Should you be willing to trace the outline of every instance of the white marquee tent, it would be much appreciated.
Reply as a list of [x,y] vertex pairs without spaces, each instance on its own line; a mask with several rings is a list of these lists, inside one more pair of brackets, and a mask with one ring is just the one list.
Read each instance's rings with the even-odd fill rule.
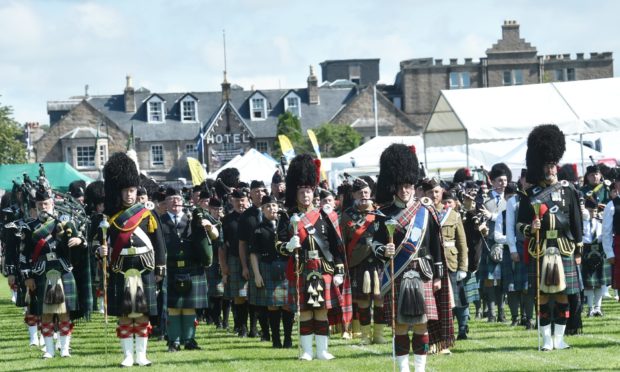
[[264,155],[252,148],[246,152],[243,156],[237,155],[227,163],[215,172],[208,175],[208,178],[216,179],[218,174],[224,169],[231,168],[233,167],[238,169],[241,175],[241,180],[248,183],[253,180],[262,180],[268,187],[271,183],[271,179],[277,168],[278,164],[276,161]]

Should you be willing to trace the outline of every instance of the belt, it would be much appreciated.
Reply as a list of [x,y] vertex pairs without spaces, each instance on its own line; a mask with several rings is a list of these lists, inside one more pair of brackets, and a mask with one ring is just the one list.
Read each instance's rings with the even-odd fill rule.
[[183,260],[180,260],[176,261],[167,261],[167,266],[169,266],[171,268],[187,268],[191,266],[192,262],[190,262]]
[[146,253],[152,250],[148,247],[144,246],[145,247],[135,247],[123,248],[120,253],[121,256],[137,255]]

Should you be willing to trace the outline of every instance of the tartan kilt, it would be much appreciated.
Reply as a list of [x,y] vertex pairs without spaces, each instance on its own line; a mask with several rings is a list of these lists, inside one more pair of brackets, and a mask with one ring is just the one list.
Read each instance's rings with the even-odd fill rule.
[[[125,289],[125,278],[123,273],[110,271],[110,274],[108,280],[108,304],[107,302],[108,315],[120,317],[127,315],[121,312]],[[148,305],[148,316],[154,316],[158,315],[157,306],[157,285],[154,272],[149,270],[144,270],[141,275],[145,297]],[[123,270],[128,270],[131,265],[131,261],[135,262],[140,260],[127,260],[126,258]],[[140,270],[145,269],[142,267],[135,267]]]
[[[378,285],[380,289],[380,281],[383,275],[384,264],[376,260],[372,260],[376,262],[369,262],[365,260],[353,268],[350,268],[351,286],[352,296],[354,300],[369,300],[372,296],[377,300],[382,296],[380,295],[373,296],[373,291],[375,284],[373,271],[377,271],[379,281]],[[363,293],[364,272],[368,271],[370,275],[370,293]]]
[[[581,265],[583,277],[584,287],[588,289],[597,288],[607,285],[610,285],[612,281],[612,265],[609,264],[604,254],[603,255],[603,264],[601,265],[593,271],[589,270],[584,264],[583,266],[583,260]],[[588,250],[587,245],[584,245],[584,257]]]
[[[270,263],[260,262],[259,266],[264,282],[264,288],[262,292],[264,292],[264,301],[259,306],[275,306],[273,307],[287,306],[288,302],[289,284],[286,278],[285,269],[285,265],[281,273],[275,273],[273,267]],[[278,279],[275,274],[279,274],[283,278],[280,280],[276,280]]]
[[[423,280],[425,307],[425,314],[428,320],[438,320],[439,318],[436,302],[433,290],[433,281],[429,280],[427,281]],[[384,304],[384,314],[386,323],[390,325],[392,317],[392,312],[391,303],[392,299],[391,290],[385,295]],[[394,292],[395,298],[394,300],[395,308],[396,312],[398,308],[398,299],[402,277],[406,271],[406,269],[402,274],[394,279]]]
[[[575,262],[574,255],[566,256],[562,255],[561,257],[564,270],[566,286],[565,290],[555,294],[563,294],[570,295],[579,293],[581,290],[581,284],[578,271],[578,267]],[[531,256],[529,257],[528,272],[528,293],[535,296],[537,291],[538,284],[536,280],[536,268],[537,260]],[[542,266],[542,256],[540,262]],[[542,268],[540,272],[542,274]]]
[[[248,282],[242,277],[242,271],[241,262],[239,257],[231,256],[227,256],[227,262],[229,269],[229,275],[227,283],[225,287],[225,297],[229,299],[233,299],[236,297],[247,297],[247,286]],[[241,291],[244,289],[245,295],[241,296]]]
[[222,280],[221,269],[219,264],[214,263],[206,269],[208,292],[209,297],[220,297],[224,296],[225,289]]
[[448,274],[450,278],[451,289],[453,294],[455,307],[464,307],[469,305],[467,297],[465,290],[465,285],[467,276],[466,279],[461,281],[457,281],[457,272],[453,272],[449,271]]
[[[208,308],[208,288],[206,276],[204,269],[200,268],[198,269],[192,269],[178,270],[180,269],[169,270],[169,275],[167,297],[167,304],[168,308],[183,309],[203,309]],[[185,295],[178,294],[175,289],[175,274],[190,274],[192,285],[189,293]]]
[[523,262],[524,260],[523,254],[519,251],[520,262],[513,262],[511,256],[509,249],[505,247],[503,254],[501,271],[502,275],[502,284],[504,292],[509,292],[509,285],[513,285],[512,291],[522,291],[528,288],[528,269]]
[[[332,285],[333,275],[323,271],[323,266],[319,260],[307,260],[303,267],[302,273],[299,277],[299,285],[300,291],[299,296],[299,300],[301,304],[300,311],[309,311],[323,309],[333,309],[340,307],[339,297],[341,297],[338,287]],[[304,289],[306,286],[306,276],[315,270],[321,274],[324,282],[324,289],[322,295],[324,299],[320,307],[315,307],[307,304],[306,292]],[[288,282],[288,303],[293,312],[297,311],[297,302],[296,279]],[[313,270],[309,268],[309,262],[311,267],[319,266]],[[313,261],[317,261],[319,263],[315,265]]]
[[468,276],[465,280],[465,284],[464,288],[468,304],[470,303],[481,300],[480,299],[479,285],[479,281],[477,278],[475,273],[468,272]]
[[[72,272],[64,272],[61,277],[67,313],[77,310],[78,304],[77,288],[74,276]],[[31,307],[34,312],[32,315],[42,316],[43,312],[43,300],[45,295],[46,283],[46,278],[45,274],[50,270],[55,269],[63,273],[63,270],[60,265],[52,265],[43,274],[36,277],[36,293],[37,297],[36,306]]]
[[254,277],[255,278],[253,270],[250,270],[250,279],[248,283],[248,301],[251,305],[260,306],[267,306],[269,294],[266,288],[266,281],[270,274],[270,265],[259,260],[259,270],[263,279],[263,288],[256,288]]
[[15,276],[16,280],[16,301],[15,305],[22,308],[26,306],[27,306],[27,304],[25,300],[27,289],[25,286],[25,282],[21,279],[21,275],[17,275]]

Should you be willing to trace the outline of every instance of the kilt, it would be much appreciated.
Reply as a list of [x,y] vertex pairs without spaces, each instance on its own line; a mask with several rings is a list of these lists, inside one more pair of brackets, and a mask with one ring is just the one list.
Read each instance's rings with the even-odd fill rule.
[[[356,266],[350,269],[351,281],[351,287],[352,295],[354,300],[369,300],[373,292],[375,284],[374,275],[374,270],[378,274],[377,278],[379,279],[377,285],[380,289],[380,279],[383,274],[384,264],[377,260],[371,258],[372,262],[365,260]],[[368,271],[370,275],[370,293],[363,293],[364,272]],[[373,296],[377,301],[382,295]]]
[[[566,289],[556,294],[563,294],[570,295],[579,293],[581,290],[581,284],[576,263],[573,255],[567,256],[562,255],[561,257],[565,275]],[[531,295],[536,295],[538,284],[536,280],[536,259],[530,256],[529,258],[528,271],[528,293]],[[542,266],[542,256],[540,262]]]
[[220,265],[215,263],[206,269],[208,289],[208,293],[209,297],[222,297],[225,291],[224,286],[222,282],[222,278]]
[[242,276],[242,271],[241,262],[239,257],[231,256],[227,256],[227,262],[229,269],[229,275],[227,283],[225,287],[225,297],[229,299],[233,299],[236,297],[247,297],[247,282]]
[[[208,289],[206,275],[201,267],[196,269],[187,269],[183,270],[179,269],[169,270],[167,301],[168,308],[183,309],[203,309],[208,308]],[[179,295],[175,289],[175,275],[179,274],[190,274],[192,285],[189,293],[185,295]]]
[[[157,287],[154,272],[145,268],[142,264],[138,256],[125,256],[122,271],[126,271],[132,268],[140,270],[144,270],[141,275],[145,297],[148,305],[148,316],[155,316],[158,314],[157,307],[157,296],[156,291]],[[119,317],[128,315],[122,313],[122,306],[125,290],[125,278],[123,273],[110,271],[108,282],[108,304],[107,302],[108,315]]]
[[524,263],[524,258],[522,253],[519,253],[520,260],[516,263],[512,261],[511,255],[509,250],[506,246],[503,253],[501,274],[502,272],[502,284],[504,292],[522,291],[528,288],[528,271],[527,267]]
[[[64,272],[61,277],[67,312],[74,311],[78,309],[77,288],[74,276],[72,272]],[[42,275],[37,276],[35,280],[36,284],[36,293],[37,297],[36,306],[32,306],[33,315],[41,316],[43,313],[43,302],[46,286],[46,278],[45,273],[51,269],[55,269],[61,272],[64,271],[59,263],[57,267],[50,265]]]
[[466,294],[465,289],[465,285],[467,277],[461,281],[457,281],[457,272],[449,272],[451,287],[454,299],[455,307],[464,307],[469,305]]
[[[300,291],[299,296],[299,300],[301,304],[300,309],[302,311],[309,311],[323,309],[329,309],[341,307],[339,298],[341,298],[340,291],[337,286],[332,286],[333,275],[323,271],[323,266],[320,259],[312,259],[305,262],[301,275],[299,277],[299,287]],[[322,294],[324,301],[320,307],[315,307],[307,304],[306,291],[303,289],[306,288],[306,278],[312,271],[316,271],[321,274],[324,282],[324,289]],[[296,278],[292,281],[289,281],[288,290],[288,302],[292,311],[297,311],[297,303]]]
[[[601,248],[599,244],[603,264],[593,270],[586,265],[583,264],[583,258],[582,261],[582,265],[581,265],[584,283],[584,287],[588,289],[597,288],[607,285],[611,284],[612,270],[612,266],[608,263],[605,255]],[[586,257],[590,252],[592,248],[590,244],[584,244],[584,249],[582,257]]]
[[481,300],[480,299],[479,285],[479,281],[475,274],[470,272],[465,280],[465,284],[464,289],[468,303],[470,303]]
[[250,270],[250,279],[248,283],[248,302],[253,305],[258,306],[267,306],[269,294],[266,288],[266,281],[270,274],[270,264],[259,261],[259,270],[261,275],[263,279],[264,284],[262,288],[257,288],[255,284],[253,270]]
[[[428,320],[438,320],[439,318],[436,302],[433,290],[433,284],[431,279],[427,281],[423,281],[424,296],[425,302],[425,314]],[[390,291],[385,295],[384,304],[384,312],[386,323],[390,325],[392,317],[392,310],[391,306],[392,296]],[[401,283],[405,270],[402,274],[394,279],[395,311],[398,307],[398,297]]]
[[269,263],[260,262],[259,266],[264,282],[265,302],[263,306],[288,306],[288,300],[289,284],[285,274],[286,264],[283,268],[282,273],[276,273],[281,275],[282,280],[277,280],[273,266]]

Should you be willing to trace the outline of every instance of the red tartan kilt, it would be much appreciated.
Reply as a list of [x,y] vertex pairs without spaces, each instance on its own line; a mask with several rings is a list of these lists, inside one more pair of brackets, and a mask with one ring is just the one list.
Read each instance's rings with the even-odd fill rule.
[[620,235],[614,235],[614,241],[613,247],[615,259],[615,263],[612,267],[612,288],[616,289],[620,289]]
[[[427,281],[423,281],[425,304],[425,312],[428,320],[438,320],[439,317],[434,294],[432,280]],[[386,322],[390,325],[392,317],[391,293],[389,292],[385,295],[384,304],[384,311]],[[394,282],[395,294],[395,300],[394,307],[396,311],[398,307],[398,296],[402,277],[402,273]]]
[[[305,285],[305,277],[312,269],[309,271],[305,271],[309,268],[306,267],[299,279],[300,294],[299,298],[301,305],[301,311],[306,311],[320,309],[331,309],[340,307],[339,298],[340,293],[338,287],[332,285],[332,275],[327,273],[322,273],[322,276],[325,283],[325,287],[323,293],[324,302],[323,302],[321,307],[313,307],[313,305],[309,305],[305,302],[309,300],[306,296]],[[289,281],[289,294],[288,301],[292,309],[296,309],[296,303],[297,299],[296,294],[296,280]]]

